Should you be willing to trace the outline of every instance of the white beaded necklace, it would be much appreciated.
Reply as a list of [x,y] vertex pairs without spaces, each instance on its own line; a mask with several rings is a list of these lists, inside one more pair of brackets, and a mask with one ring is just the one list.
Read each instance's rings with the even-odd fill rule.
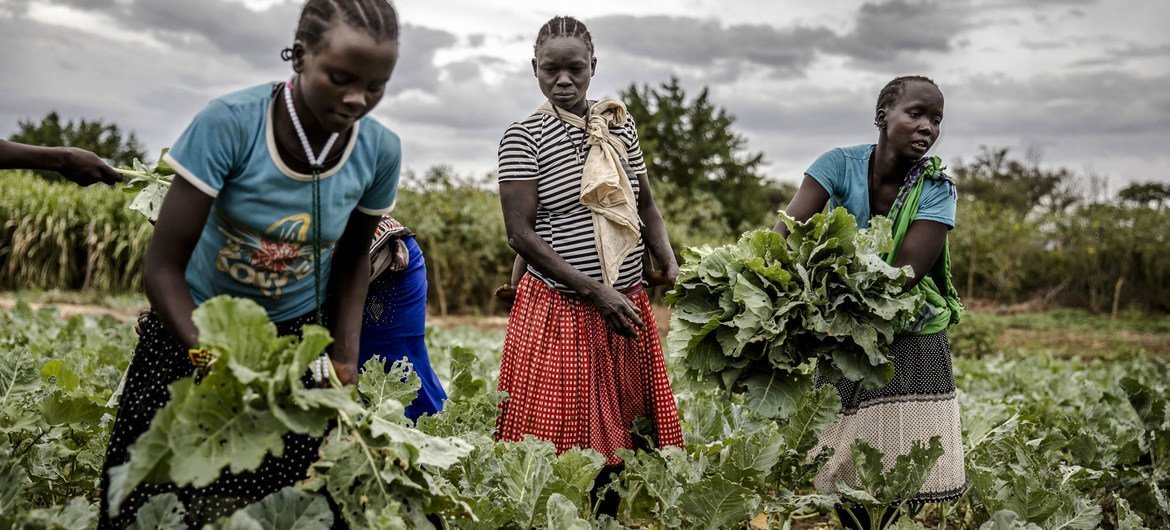
[[332,133],[323,148],[319,156],[314,156],[312,149],[293,103],[291,94],[294,85],[291,80],[286,83],[286,89],[284,93],[284,98],[296,132],[308,159],[310,166],[314,168],[321,168],[324,161],[338,137],[339,133]]
[[[322,219],[320,189],[320,172],[323,162],[340,134],[334,133],[329,137],[319,157],[314,155],[292,101],[293,82],[289,80],[285,86],[284,98],[295,129],[312,169],[312,209],[313,249],[315,294],[316,302],[315,320],[317,325],[324,325],[323,321],[321,265],[321,231]],[[317,360],[319,368],[326,362],[323,357]]]

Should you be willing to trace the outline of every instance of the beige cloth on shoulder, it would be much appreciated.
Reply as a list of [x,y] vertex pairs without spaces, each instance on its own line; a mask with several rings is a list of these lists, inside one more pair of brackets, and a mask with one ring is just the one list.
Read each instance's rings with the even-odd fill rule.
[[592,211],[595,239],[605,284],[612,287],[617,280],[622,263],[638,244],[641,237],[641,223],[635,198],[627,171],[629,166],[627,149],[621,138],[611,133],[610,127],[622,127],[628,122],[628,112],[623,102],[613,99],[604,99],[591,106],[588,115],[588,121],[570,112],[558,112],[547,100],[536,112],[558,117],[568,124],[586,131],[589,150],[584,163],[580,195],[581,203]]

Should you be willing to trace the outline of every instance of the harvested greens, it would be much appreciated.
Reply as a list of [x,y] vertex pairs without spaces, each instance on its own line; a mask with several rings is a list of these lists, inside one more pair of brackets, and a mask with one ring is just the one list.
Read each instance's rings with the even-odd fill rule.
[[173,169],[162,159],[169,149],[165,147],[159,155],[159,160],[153,168],[147,168],[139,159],[134,159],[132,166],[116,168],[117,172],[128,179],[124,185],[123,189],[127,194],[136,194],[128,208],[139,212],[152,222],[157,221],[159,210],[175,173]]
[[840,207],[827,214],[817,214],[804,224],[780,213],[790,232],[787,240],[769,229],[746,232],[737,243],[716,248],[706,246],[683,250],[684,261],[675,287],[665,298],[673,313],[667,346],[695,376],[715,376],[727,390],[746,391],[752,407],[769,416],[786,417],[798,397],[811,387],[810,370],[814,362],[829,379],[843,376],[869,389],[881,387],[892,377],[893,366],[887,354],[898,321],[911,317],[920,302],[917,296],[900,294],[910,268],[889,266],[880,255],[892,250],[891,221],[883,217],[873,217],[869,229],[858,229],[854,217]]

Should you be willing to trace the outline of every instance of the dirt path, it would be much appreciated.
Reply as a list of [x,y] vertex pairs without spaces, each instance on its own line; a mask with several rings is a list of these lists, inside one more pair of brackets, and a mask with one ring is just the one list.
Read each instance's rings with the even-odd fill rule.
[[1170,358],[1170,334],[1158,333],[1140,333],[1126,330],[1116,331],[1083,332],[1053,331],[1026,329],[1006,329],[999,338],[1000,345],[1006,352],[1022,348],[1048,350],[1060,356],[1115,356],[1120,349],[1141,349],[1155,356],[1163,358]]
[[[137,310],[131,309],[117,309],[96,305],[86,305],[55,303],[27,302],[32,309],[37,310],[47,306],[55,308],[59,315],[65,318],[76,316],[110,316],[127,321],[132,321],[137,314]],[[0,297],[0,310],[8,311],[15,307],[17,303],[16,299],[5,297]]]

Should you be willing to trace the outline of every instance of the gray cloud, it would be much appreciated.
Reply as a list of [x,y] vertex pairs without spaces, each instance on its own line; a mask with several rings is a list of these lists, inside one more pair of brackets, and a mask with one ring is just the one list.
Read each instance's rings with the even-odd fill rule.
[[[447,131],[448,136],[463,136],[490,133],[486,138],[501,133],[511,123],[527,116],[540,104],[543,98],[534,80],[524,75],[511,75],[498,84],[487,83],[478,73],[478,66],[470,62],[459,62],[444,68],[444,73],[451,81],[438,84],[431,92],[399,92],[388,96],[376,113],[387,122],[410,123],[417,125],[431,125]],[[490,138],[489,143],[495,143],[500,138]],[[476,75],[468,75],[473,69]]]
[[1112,47],[1106,51],[1105,57],[1100,58],[1102,62],[1115,65],[1125,62],[1137,60],[1154,59],[1165,59],[1170,58],[1170,43],[1154,44],[1127,42],[1122,45]]
[[164,0],[138,0],[126,6],[129,23],[138,28],[150,28],[150,33],[179,47],[194,39],[201,39],[221,53],[237,55],[255,66],[269,65],[279,60],[280,50],[292,44],[299,15],[299,7],[291,3],[277,4],[263,11],[253,11],[238,3],[224,0],[205,0],[201,2],[179,2]]
[[0,128],[0,136],[6,136],[20,119],[38,120],[54,109],[66,119],[100,119],[119,124],[125,130],[132,130],[153,150],[172,142],[198,110],[210,100],[226,92],[280,77],[283,68],[257,69],[244,61],[188,49],[166,49],[125,42],[28,20],[0,20],[0,47],[38,50],[39,54],[17,53],[5,56],[5,75],[0,77]]
[[718,21],[693,18],[659,15],[650,16],[610,15],[590,20],[591,32],[599,49],[618,50],[625,54],[692,67],[706,67],[729,63],[763,66],[783,74],[800,74],[813,62],[818,46],[832,39],[834,35],[829,29],[804,27],[780,28],[763,25],[741,25],[723,26]]
[[[260,11],[255,11],[238,2],[227,0],[178,1],[170,0],[138,0],[128,3],[111,0],[50,0],[54,3],[105,14],[125,25],[124,29],[142,31],[179,49],[200,46],[226,55],[239,57],[257,67],[268,67],[279,62],[280,51],[291,44],[297,27],[301,2],[282,2]],[[400,58],[395,73],[394,83],[398,89],[434,89],[439,71],[433,66],[435,51],[456,44],[457,38],[453,33],[402,23],[400,30]]]
[[1047,50],[1068,48],[1069,44],[1067,41],[1051,40],[1035,40],[1025,39],[1020,42],[1021,47],[1032,50]]
[[948,52],[953,49],[955,38],[971,27],[964,21],[967,14],[966,8],[930,2],[910,2],[902,0],[892,0],[884,3],[867,3],[861,7],[856,17],[854,30],[834,41],[829,50],[852,57],[861,66],[889,63],[916,52]]
[[968,110],[952,127],[964,132],[983,132],[1006,128],[1022,134],[1050,137],[1164,134],[1170,130],[1170,93],[1164,89],[1170,85],[1170,74],[1148,76],[1120,70],[1099,72],[1082,72],[1060,75],[1047,74],[1025,79],[1007,79],[975,77],[958,82],[948,92],[948,115],[954,102],[962,101]]
[[643,16],[619,15],[599,17],[589,23],[599,49],[617,49],[623,54],[680,66],[707,69],[708,77],[728,81],[735,79],[752,68],[763,68],[773,77],[803,76],[821,53],[849,57],[855,66],[871,70],[894,70],[921,69],[925,63],[917,57],[923,53],[945,54],[966,43],[962,35],[976,25],[969,21],[970,11],[963,5],[919,1],[891,0],[886,2],[864,4],[855,15],[854,29],[842,35],[825,27],[797,26],[782,28],[766,25],[723,25],[717,21],[665,15]]
[[0,4],[0,17],[22,17],[26,15],[28,10],[28,5],[31,0],[9,0]]
[[254,11],[237,2],[226,0],[205,0],[197,2],[161,0],[137,0],[127,3],[114,0],[50,0],[51,3],[106,15],[121,25],[120,31],[140,31],[178,48],[205,47],[226,55],[239,57],[257,66],[265,66],[279,60],[279,51],[292,43],[300,8],[298,3],[280,3],[261,11]]
[[434,64],[435,54],[440,50],[454,45],[457,41],[456,36],[449,32],[408,24],[402,24],[399,47],[399,61],[395,68],[391,85],[392,90],[403,90],[416,89],[428,91],[435,89],[439,81],[440,70]]
[[973,7],[981,9],[1026,9],[1031,10],[1065,6],[1086,6],[1099,3],[1099,0],[1030,0],[1026,2],[1020,2],[1016,0],[972,0],[968,3]]

